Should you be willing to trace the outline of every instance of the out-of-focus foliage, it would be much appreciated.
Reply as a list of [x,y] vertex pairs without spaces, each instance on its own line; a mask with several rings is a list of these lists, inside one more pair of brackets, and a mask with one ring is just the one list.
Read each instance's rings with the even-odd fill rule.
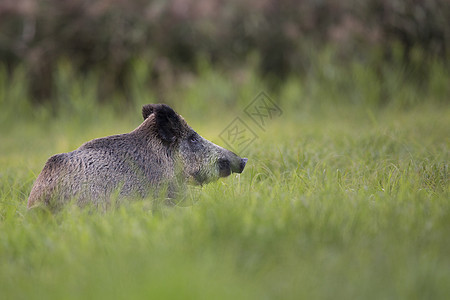
[[99,74],[98,99],[106,99],[118,90],[128,97],[132,97],[127,90],[136,61],[145,62],[151,71],[147,82],[155,87],[168,88],[179,74],[195,73],[201,63],[205,60],[220,68],[237,69],[250,60],[256,61],[261,76],[276,86],[291,74],[305,75],[311,70],[310,54],[326,47],[332,47],[343,63],[355,60],[367,61],[373,65],[388,61],[400,61],[419,74],[426,73],[427,62],[432,58],[448,63],[450,42],[450,0],[370,0],[366,1],[268,0],[173,0],[167,1],[117,0],[1,0],[0,5],[0,61],[10,73],[19,65],[24,66],[29,82],[29,92],[34,99],[41,101],[51,99],[55,91],[55,73],[61,60],[68,60],[74,69],[81,74],[95,71]]

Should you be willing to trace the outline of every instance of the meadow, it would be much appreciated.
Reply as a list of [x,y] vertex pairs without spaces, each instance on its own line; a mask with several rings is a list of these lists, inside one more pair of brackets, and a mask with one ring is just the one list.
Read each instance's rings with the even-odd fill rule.
[[[0,299],[126,299],[141,298],[164,299],[448,299],[450,295],[450,194],[448,174],[450,136],[449,73],[437,63],[426,86],[419,89],[400,71],[385,70],[382,83],[375,71],[357,64],[349,68],[336,68],[324,61],[320,72],[308,78],[290,78],[276,94],[268,93],[263,83],[250,71],[240,83],[232,82],[226,74],[207,68],[197,77],[167,94],[167,99],[157,99],[140,79],[144,71],[137,66],[135,86],[129,88],[139,101],[126,104],[96,104],[93,83],[96,77],[73,77],[68,67],[62,63],[58,76],[58,114],[47,106],[32,105],[23,89],[24,72],[19,69],[11,79],[0,72]],[[143,103],[166,101],[202,136],[224,147],[219,135],[234,118],[239,117],[252,127],[257,137],[240,155],[250,158],[244,172],[201,187],[191,187],[185,199],[172,207],[165,206],[161,198],[131,201],[116,208],[101,212],[69,206],[55,214],[42,210],[26,210],[26,203],[31,187],[47,158],[54,154],[71,151],[93,138],[131,131],[141,123],[140,107]],[[282,110],[282,114],[267,120],[264,129],[256,127],[243,110],[262,91],[266,91]]]

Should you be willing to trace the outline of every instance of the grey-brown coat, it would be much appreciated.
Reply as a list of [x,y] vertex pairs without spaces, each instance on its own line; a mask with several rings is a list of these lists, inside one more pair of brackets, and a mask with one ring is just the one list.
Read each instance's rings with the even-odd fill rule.
[[241,173],[248,159],[242,159],[230,151],[216,145],[198,135],[186,122],[182,117],[174,112],[169,106],[162,104],[150,104],[143,107],[142,111],[144,119],[143,123],[130,133],[111,136],[92,140],[84,144],[79,148],[71,152],[54,155],[48,160],[33,186],[28,201],[28,208],[41,204],[57,207],[73,199],[81,205],[90,203],[96,205],[108,205],[112,194],[121,198],[128,197],[146,197],[152,192],[156,192],[163,186],[168,188],[169,197],[173,196],[179,187],[188,181],[203,184],[229,175],[233,172]]

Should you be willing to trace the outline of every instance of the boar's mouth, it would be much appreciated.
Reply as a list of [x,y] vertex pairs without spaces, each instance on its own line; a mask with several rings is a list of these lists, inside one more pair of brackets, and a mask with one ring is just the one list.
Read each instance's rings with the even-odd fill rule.
[[219,176],[222,177],[226,177],[230,175],[232,171],[231,169],[231,165],[229,160],[225,159],[219,159],[218,162]]

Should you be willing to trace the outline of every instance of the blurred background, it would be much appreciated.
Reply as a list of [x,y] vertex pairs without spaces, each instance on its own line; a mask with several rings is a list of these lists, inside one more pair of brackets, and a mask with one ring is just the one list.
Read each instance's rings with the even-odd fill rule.
[[168,1],[122,0],[1,0],[0,5],[0,102],[3,120],[18,114],[51,117],[65,110],[74,113],[92,111],[93,106],[110,104],[120,111],[126,111],[134,103],[165,102],[187,110],[201,110],[213,101],[218,111],[222,108],[245,107],[260,90],[264,90],[287,109],[306,102],[312,104],[345,103],[378,106],[395,103],[402,106],[424,101],[447,102],[449,93],[450,21],[450,0],[345,0],[341,1],[321,0],[174,0]]
[[[0,0],[0,298],[5,299],[71,299],[157,298],[210,299],[450,299],[450,202],[449,175],[450,145],[450,0],[87,0]],[[229,134],[248,128],[239,156],[250,158],[242,176],[232,176],[193,190],[186,207],[163,208],[158,201],[136,203],[105,213],[68,209],[55,217],[25,208],[32,185],[50,155],[75,150],[87,140],[131,131],[142,122],[141,104],[168,103],[203,137],[230,150],[229,143],[243,140]],[[272,118],[248,117],[259,95],[270,97]]]

